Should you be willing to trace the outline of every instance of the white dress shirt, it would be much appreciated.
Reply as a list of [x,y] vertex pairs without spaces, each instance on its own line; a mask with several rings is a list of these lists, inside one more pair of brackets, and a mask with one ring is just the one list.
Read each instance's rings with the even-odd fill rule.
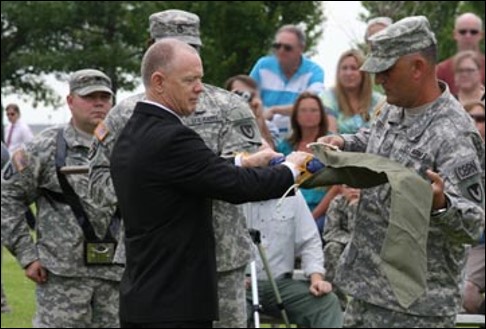
[[[294,269],[295,257],[300,256],[302,260],[302,269],[307,278],[314,273],[324,274],[324,257],[322,249],[322,243],[313,217],[300,191],[294,196],[286,197],[279,207],[278,200],[248,203],[241,206],[247,219],[248,228],[259,230],[261,234],[261,242],[266,254],[273,277],[278,278],[287,273],[292,273]],[[259,280],[268,280],[261,259],[256,256],[257,274]]]
[[[33,134],[30,128],[24,123],[19,120],[14,124],[11,123],[7,125],[4,137],[5,137],[5,142],[11,141],[9,145],[7,145],[9,152],[11,153],[17,149],[24,144],[32,140],[33,138]],[[12,128],[14,130],[11,132]],[[10,134],[11,136],[9,140]]]

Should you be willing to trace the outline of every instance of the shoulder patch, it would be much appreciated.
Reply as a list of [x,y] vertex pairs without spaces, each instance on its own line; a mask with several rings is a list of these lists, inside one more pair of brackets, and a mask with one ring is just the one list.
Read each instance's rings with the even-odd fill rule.
[[24,149],[19,149],[13,153],[11,162],[15,168],[16,171],[20,173],[27,168],[29,164],[28,159],[28,157]]
[[99,141],[102,142],[106,137],[109,133],[109,131],[104,122],[100,122],[95,129],[94,134]]
[[251,124],[244,124],[240,125],[240,130],[243,135],[248,138],[251,139],[255,138],[256,134],[254,126]]
[[480,183],[476,183],[467,187],[467,191],[471,199],[478,203],[480,203],[482,202],[484,197],[483,195],[483,191],[482,187]]
[[479,168],[474,160],[462,164],[456,167],[454,170],[459,180],[464,180],[472,176],[476,175],[480,173],[480,169]]
[[6,181],[10,180],[16,172],[14,168],[12,163],[10,161],[3,172],[3,179]]

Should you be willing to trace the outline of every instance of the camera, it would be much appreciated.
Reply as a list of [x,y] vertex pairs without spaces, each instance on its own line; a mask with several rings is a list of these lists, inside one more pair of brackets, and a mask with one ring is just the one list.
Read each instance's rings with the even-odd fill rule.
[[246,102],[251,102],[253,97],[252,93],[248,91],[242,91],[236,90],[233,92],[243,98]]

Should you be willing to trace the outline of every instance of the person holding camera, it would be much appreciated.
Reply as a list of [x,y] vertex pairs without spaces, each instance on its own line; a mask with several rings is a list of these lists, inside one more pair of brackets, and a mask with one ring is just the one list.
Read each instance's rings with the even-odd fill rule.
[[279,130],[271,121],[266,121],[263,115],[264,110],[262,100],[261,100],[256,81],[249,76],[245,75],[237,75],[228,79],[225,83],[225,89],[233,92],[241,96],[244,100],[248,102],[252,111],[255,116],[262,137],[267,142],[270,147],[275,148],[278,142]]

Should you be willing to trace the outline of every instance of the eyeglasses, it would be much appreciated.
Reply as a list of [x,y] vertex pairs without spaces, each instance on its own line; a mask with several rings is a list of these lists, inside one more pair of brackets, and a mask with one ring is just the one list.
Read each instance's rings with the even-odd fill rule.
[[481,114],[470,114],[471,118],[474,120],[476,121],[474,122],[480,123],[484,123],[485,121],[485,115]]
[[281,48],[283,48],[283,50],[287,52],[291,52],[294,48],[294,46],[288,44],[280,43],[273,43],[272,46],[273,49],[278,50]]
[[478,69],[472,68],[461,68],[456,70],[456,73],[461,74],[472,74],[479,70]]
[[479,30],[475,29],[462,29],[458,30],[458,32],[460,35],[466,35],[468,33],[472,35],[477,35],[479,32]]
[[14,116],[17,114],[14,112],[7,112],[7,116],[12,117],[10,116]]

